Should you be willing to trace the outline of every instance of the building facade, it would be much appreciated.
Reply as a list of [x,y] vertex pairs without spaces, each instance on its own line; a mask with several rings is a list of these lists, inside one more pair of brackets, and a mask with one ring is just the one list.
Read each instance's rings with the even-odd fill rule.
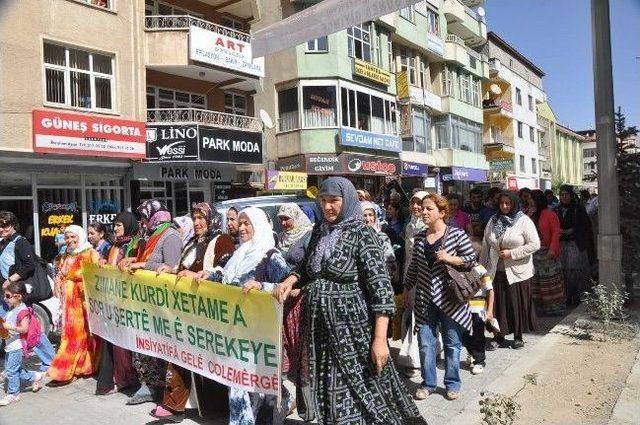
[[489,179],[492,184],[513,189],[527,187],[532,189],[540,187],[540,161],[546,159],[540,156],[538,136],[541,129],[537,117],[537,105],[547,100],[543,87],[542,80],[544,72],[513,47],[495,33],[489,31],[486,49],[489,57],[489,71],[490,77],[483,87],[484,101],[484,117],[483,138],[485,153],[490,164]]
[[[389,176],[403,176],[408,186],[423,187],[430,168],[443,168],[440,174],[464,180],[465,174],[455,170],[479,169],[484,180],[487,166],[481,147],[482,113],[480,99],[481,80],[488,72],[487,63],[476,49],[486,41],[486,26],[482,17],[458,0],[429,0],[379,18],[274,54],[266,62],[269,71],[264,83],[266,90],[257,97],[256,103],[277,118],[277,128],[267,136],[269,165],[284,170],[300,170],[310,174],[309,185],[316,185],[328,174],[342,174],[348,176],[360,187],[376,192]],[[265,7],[266,23],[281,19],[307,6],[297,1],[285,7]],[[427,185],[436,186],[433,177]]]
[[137,0],[9,0],[2,3],[0,18],[0,47],[3,53],[0,75],[2,79],[0,125],[0,208],[14,211],[20,218],[22,231],[47,261],[55,254],[54,235],[70,223],[85,225],[92,221],[110,222],[116,213],[136,205],[139,200],[153,197],[163,199],[174,214],[186,214],[192,201],[214,200],[216,193],[227,194],[229,190],[250,191],[246,181],[260,181],[263,170],[262,125],[254,116],[253,97],[265,72],[263,62],[252,60],[248,32],[252,22],[260,17],[255,1]]

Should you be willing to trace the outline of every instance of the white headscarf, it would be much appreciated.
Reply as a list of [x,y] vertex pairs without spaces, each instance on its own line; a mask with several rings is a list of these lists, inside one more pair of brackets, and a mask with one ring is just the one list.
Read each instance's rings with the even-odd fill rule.
[[375,219],[375,221],[372,227],[378,232],[382,231],[381,230],[381,225],[378,218],[376,214],[376,206],[373,202],[367,201],[360,201],[360,205],[363,213],[367,210],[371,210],[373,212]]
[[287,251],[289,247],[300,239],[312,229],[313,225],[309,219],[298,205],[294,203],[285,203],[279,208],[278,217],[284,216],[293,219],[294,224],[292,229],[283,231],[278,235],[279,243],[279,249],[283,252]]
[[79,254],[87,249],[92,248],[92,245],[88,242],[87,235],[86,231],[80,226],[76,225],[70,225],[65,228],[64,233],[71,233],[75,234],[78,238],[78,246],[72,252],[72,254]]
[[265,213],[261,209],[254,207],[249,207],[242,210],[239,215],[245,214],[251,223],[254,230],[254,234],[251,240],[241,243],[225,266],[223,274],[222,283],[239,285],[243,283],[239,281],[240,278],[255,269],[256,267],[265,256],[268,251],[275,248],[275,242],[271,226]]

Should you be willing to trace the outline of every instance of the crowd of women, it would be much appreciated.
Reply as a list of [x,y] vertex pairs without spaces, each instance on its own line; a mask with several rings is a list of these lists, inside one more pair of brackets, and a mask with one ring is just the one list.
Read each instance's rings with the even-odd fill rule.
[[[114,218],[112,234],[102,224],[90,224],[87,230],[73,224],[64,230],[64,247],[56,267],[55,292],[62,305],[61,339],[47,372],[50,386],[64,385],[76,378],[96,376],[96,395],[105,396],[120,391],[131,395],[126,404],[157,403],[150,415],[168,421],[181,422],[193,390],[201,416],[228,416],[230,424],[280,424],[295,409],[304,420],[330,424],[387,424],[424,423],[412,398],[422,400],[437,390],[436,359],[443,350],[445,398],[455,400],[461,390],[460,355],[463,344],[470,355],[472,374],[483,373],[486,349],[524,346],[523,335],[536,329],[536,314],[560,314],[588,288],[588,265],[590,258],[589,219],[570,186],[561,188],[556,208],[553,194],[524,190],[520,194],[492,189],[485,194],[473,188],[466,206],[458,195],[443,196],[415,191],[406,205],[398,192],[391,193],[382,206],[373,202],[370,195],[343,178],[331,177],[322,182],[318,195],[319,221],[293,203],[281,205],[277,215],[282,231],[275,235],[269,218],[261,208],[228,209],[225,222],[214,206],[205,202],[194,205],[189,216],[173,217],[160,200],[145,200],[134,213],[124,211]],[[114,266],[131,273],[141,269],[188,277],[205,286],[214,282],[241,287],[245,293],[266,290],[284,304],[283,370],[296,389],[295,395],[286,391],[279,397],[229,388],[160,359],[128,351],[91,334],[88,324],[81,267],[83,262]],[[23,279],[30,269],[23,267],[36,257],[31,247],[22,242],[8,255],[0,255],[2,278],[5,284]],[[451,267],[473,270],[484,283],[469,301],[457,301],[449,292]],[[0,211],[0,252],[17,237],[17,221],[11,213]],[[400,376],[422,375],[422,384],[412,397]],[[389,336],[403,340],[397,362],[389,361]],[[494,334],[492,341],[485,341],[485,329]]]

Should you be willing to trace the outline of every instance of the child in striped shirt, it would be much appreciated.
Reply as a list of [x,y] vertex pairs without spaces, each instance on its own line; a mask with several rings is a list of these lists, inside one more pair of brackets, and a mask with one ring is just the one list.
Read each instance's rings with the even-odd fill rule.
[[486,364],[485,346],[486,342],[485,335],[485,324],[490,323],[490,327],[495,328],[496,324],[493,315],[494,293],[492,284],[492,280],[483,266],[477,264],[472,271],[480,277],[481,285],[477,293],[470,299],[469,303],[472,316],[472,332],[465,335],[464,342],[466,348],[473,360],[471,364],[471,373],[475,375],[483,373],[484,368]]

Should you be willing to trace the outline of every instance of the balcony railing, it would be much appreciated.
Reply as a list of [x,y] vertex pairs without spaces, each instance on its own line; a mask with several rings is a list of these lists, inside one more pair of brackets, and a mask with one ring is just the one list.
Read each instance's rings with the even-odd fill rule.
[[188,15],[151,15],[145,17],[145,28],[148,30],[158,31],[167,30],[184,30],[194,26],[201,28],[226,36],[248,43],[250,43],[251,38],[250,34],[207,21],[199,18]]
[[259,132],[263,130],[259,119],[254,117],[231,114],[215,111],[192,108],[162,108],[160,109],[147,109],[147,122],[155,122],[160,123],[164,122],[171,123],[175,123],[194,122],[206,125]]
[[483,100],[483,108],[486,109],[496,108],[500,108],[509,112],[513,111],[512,105],[510,102],[506,101],[496,101],[492,99],[487,99],[489,100]]
[[469,56],[474,58],[479,61],[483,60],[481,54],[469,48],[467,51],[468,51]]
[[465,43],[463,39],[459,36],[455,34],[447,34],[446,41],[447,42],[452,42],[457,43],[463,46],[465,46]]

